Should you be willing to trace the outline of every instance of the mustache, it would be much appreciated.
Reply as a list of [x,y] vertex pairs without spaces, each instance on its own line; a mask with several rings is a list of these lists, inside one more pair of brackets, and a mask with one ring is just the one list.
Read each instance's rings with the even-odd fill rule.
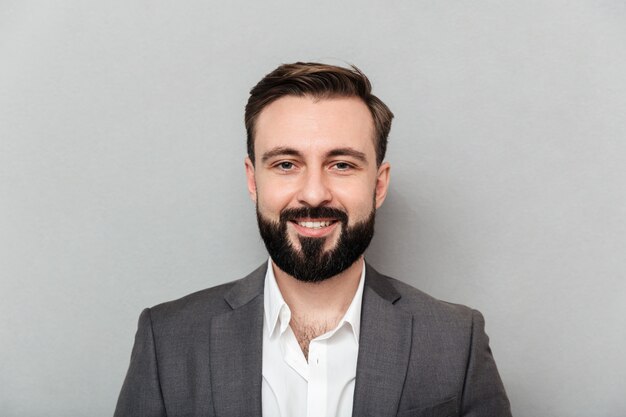
[[291,208],[282,210],[280,214],[280,222],[284,223],[288,221],[294,221],[299,218],[309,218],[313,219],[326,218],[333,218],[345,224],[348,222],[348,216],[346,212],[337,208],[327,207],[307,207]]

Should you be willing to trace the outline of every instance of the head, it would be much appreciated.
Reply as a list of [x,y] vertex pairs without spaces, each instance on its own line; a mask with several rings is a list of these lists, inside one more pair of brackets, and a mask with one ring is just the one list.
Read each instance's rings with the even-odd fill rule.
[[339,274],[353,264],[367,248],[373,235],[375,213],[386,197],[389,179],[389,164],[384,161],[387,139],[393,115],[384,103],[371,94],[371,85],[363,73],[355,67],[351,69],[312,63],[298,63],[280,66],[261,80],[251,91],[245,114],[248,145],[248,156],[245,163],[250,196],[256,204],[260,232],[273,261],[281,270],[302,281],[320,281]]
[[367,107],[371,114],[374,125],[373,139],[376,152],[376,161],[379,166],[384,161],[393,114],[387,106],[371,92],[372,88],[369,79],[355,66],[347,68],[317,63],[308,63],[298,62],[291,64],[283,64],[268,74],[256,85],[252,88],[245,110],[245,124],[247,135],[247,154],[254,165],[255,161],[255,132],[256,122],[263,109],[273,102],[283,97],[290,96],[301,97],[308,96],[319,100],[340,97],[346,98],[351,97],[360,99]]

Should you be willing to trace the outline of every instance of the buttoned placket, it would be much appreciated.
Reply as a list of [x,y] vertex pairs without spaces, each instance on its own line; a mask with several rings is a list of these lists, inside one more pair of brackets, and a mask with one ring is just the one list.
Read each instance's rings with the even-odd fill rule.
[[[350,416],[352,408],[352,401],[340,401],[345,395],[345,390],[351,383],[353,390],[356,371],[356,360],[358,353],[358,328],[359,322],[355,315],[360,313],[360,298],[355,297],[348,310],[338,325],[332,330],[311,340],[309,344],[308,362],[290,325],[291,319],[291,312],[272,281],[273,292],[268,290],[265,296],[277,295],[269,305],[278,307],[278,311],[268,308],[266,311],[268,343],[272,340],[277,344],[278,352],[283,364],[292,369],[307,385],[299,403],[282,402],[280,413],[284,417],[296,414],[312,417]],[[288,388],[268,372],[264,377],[264,384],[273,384],[283,394]],[[264,352],[264,368],[266,355],[268,364],[277,359],[269,359],[272,355],[270,350]],[[362,294],[364,270],[356,293]],[[272,415],[276,414],[276,410],[272,407]],[[268,395],[272,391],[263,391]],[[273,397],[277,400],[281,397]],[[356,324],[357,328],[352,327]]]
[[316,398],[316,401],[307,401],[307,417],[326,416],[328,412],[328,392],[327,375],[328,369],[327,352],[328,350],[326,340],[315,339],[310,342],[309,349],[309,361],[308,398]]
[[[329,392],[332,388],[328,382],[329,362],[329,346],[335,339],[337,343],[339,338],[354,338],[350,324],[342,320],[335,329],[311,340],[309,346],[308,362],[305,357],[294,333],[289,324],[291,315],[288,305],[283,305],[279,314],[281,349],[285,362],[303,378],[307,381],[307,417],[335,416],[335,411],[328,408],[328,400]],[[341,386],[349,381],[339,378],[333,382]],[[353,351],[349,354],[355,354],[358,350],[358,345],[355,340]],[[337,362],[342,363],[343,358],[337,357]],[[309,401],[312,397],[316,401]]]

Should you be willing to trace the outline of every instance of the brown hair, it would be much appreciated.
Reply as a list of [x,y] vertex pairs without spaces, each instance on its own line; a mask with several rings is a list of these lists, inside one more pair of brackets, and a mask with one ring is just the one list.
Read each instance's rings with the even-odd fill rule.
[[247,151],[249,157],[254,164],[254,130],[256,120],[263,109],[272,102],[284,96],[311,96],[315,98],[350,97],[357,97],[362,99],[369,109],[373,118],[375,130],[375,144],[377,165],[381,164],[385,156],[389,131],[390,131],[393,114],[383,102],[371,93],[371,85],[367,77],[355,66],[348,68],[317,63],[308,63],[298,62],[291,64],[283,64],[267,75],[256,85],[252,89],[245,110],[245,125],[247,133]]

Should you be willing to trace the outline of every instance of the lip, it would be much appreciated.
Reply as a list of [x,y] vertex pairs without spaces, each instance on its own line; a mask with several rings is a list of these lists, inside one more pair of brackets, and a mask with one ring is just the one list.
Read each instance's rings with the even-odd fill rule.
[[329,235],[333,232],[340,222],[335,219],[299,219],[299,221],[321,221],[334,220],[334,222],[328,226],[317,229],[308,228],[300,225],[294,221],[289,222],[295,229],[298,234],[307,237],[325,237]]

